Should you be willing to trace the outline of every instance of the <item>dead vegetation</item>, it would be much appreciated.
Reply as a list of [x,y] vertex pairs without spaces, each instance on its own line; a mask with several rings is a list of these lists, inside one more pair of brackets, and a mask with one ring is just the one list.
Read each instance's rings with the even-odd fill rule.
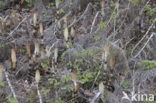
[[[156,2],[153,0],[33,0],[14,0],[10,1],[6,0],[2,0],[0,3],[0,103],[123,103],[136,102],[128,99],[122,99],[125,92],[130,96],[132,92],[146,94],[156,94],[156,88],[156,31],[155,23],[156,19]],[[156,103],[151,101],[147,100],[141,101],[144,103]]]

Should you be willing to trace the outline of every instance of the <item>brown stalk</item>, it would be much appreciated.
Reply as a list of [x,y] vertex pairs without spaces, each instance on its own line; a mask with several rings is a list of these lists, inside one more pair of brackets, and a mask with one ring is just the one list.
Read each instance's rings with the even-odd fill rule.
[[73,40],[76,34],[76,30],[72,27],[71,28],[71,34],[72,40]]
[[30,46],[30,42],[28,42],[26,46],[26,50],[29,57],[31,57],[31,53]]
[[40,21],[39,26],[41,36],[43,36],[43,23],[41,22]]
[[35,49],[34,54],[37,55],[39,54],[39,44],[36,40],[34,43]]
[[73,71],[72,74],[72,78],[75,88],[75,93],[79,90],[80,86],[77,82],[77,75],[75,71]]
[[3,80],[3,66],[4,65],[0,64],[0,82],[4,81]]
[[101,2],[101,14],[104,16],[105,13],[104,12],[105,1],[103,0]]
[[64,20],[65,25],[67,22],[67,17],[65,15],[64,18],[63,17]]
[[101,7],[104,8],[105,4],[105,0],[102,0],[101,3]]
[[115,57],[111,57],[110,61],[110,65],[111,69],[113,69],[115,65]]
[[28,69],[31,69],[33,65],[33,61],[32,58],[29,58],[29,65]]

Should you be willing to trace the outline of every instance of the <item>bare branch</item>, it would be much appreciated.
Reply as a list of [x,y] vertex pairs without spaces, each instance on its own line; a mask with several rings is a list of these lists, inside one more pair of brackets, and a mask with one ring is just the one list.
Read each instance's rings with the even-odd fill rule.
[[[16,95],[13,87],[10,81],[8,74],[6,70],[6,68],[2,69],[4,70],[4,73],[8,84],[12,93],[14,98],[17,100],[17,96]],[[3,65],[3,67],[4,67],[4,66]]]
[[40,103],[44,103],[42,101],[42,99],[38,86],[38,84],[36,84],[38,96],[40,101]]
[[154,25],[156,20],[156,17],[155,19],[148,29],[144,36],[142,38],[135,46],[132,50],[131,55],[134,56],[132,55],[134,51],[138,46],[144,39],[147,35]]

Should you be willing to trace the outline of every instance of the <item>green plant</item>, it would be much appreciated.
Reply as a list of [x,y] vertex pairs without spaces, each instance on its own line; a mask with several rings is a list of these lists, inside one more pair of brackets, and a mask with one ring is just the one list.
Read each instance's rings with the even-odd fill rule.
[[45,88],[44,86],[41,90],[41,95],[44,96],[45,96],[49,93],[50,89],[49,88],[51,87]]
[[60,3],[63,3],[65,1],[63,0],[59,0]]
[[152,18],[152,19],[147,20],[149,21],[147,22],[152,23],[156,20]]
[[9,103],[18,103],[17,99],[13,98],[12,99],[12,95],[10,95],[6,98],[8,98]]
[[46,8],[48,9],[52,8],[50,4],[50,2],[47,6],[46,4]]
[[73,46],[72,42],[66,42],[65,45],[67,48],[72,48]]
[[81,81],[83,82],[87,82],[94,78],[94,73],[92,72],[88,72],[90,73],[86,73],[85,76],[82,77]]
[[67,64],[67,66],[73,67],[72,66],[72,62],[70,60]]
[[60,11],[60,14],[65,14],[65,11],[62,9],[60,9],[59,13]]
[[59,83],[56,79],[50,78],[48,79],[49,83],[50,84],[55,86],[53,87],[56,87],[60,85],[60,81]]
[[47,14],[45,13],[43,13],[43,19],[46,19],[47,18]]
[[19,49],[19,52],[24,54],[25,52],[25,50],[23,49]]
[[147,12],[151,10],[152,9],[150,5],[146,5],[144,9],[145,12]]
[[29,103],[33,103],[33,91],[31,91],[30,94],[29,99]]
[[0,6],[4,6],[4,2],[2,1],[0,1]]
[[91,64],[86,62],[84,62],[84,65],[88,70],[91,66]]
[[29,7],[32,7],[32,4],[30,0],[24,0],[26,1],[26,5]]
[[55,103],[64,103],[64,101],[59,98],[59,99],[56,100]]
[[43,69],[48,67],[50,63],[50,61],[47,57],[47,59],[42,59],[41,66]]
[[71,86],[69,84],[66,88],[67,92],[73,92],[74,90],[75,89]]
[[123,88],[125,89],[129,88],[128,87],[129,82],[127,80],[123,82]]
[[116,18],[120,11],[118,9],[117,11],[112,13],[111,16],[111,18],[115,23],[116,19]]
[[113,8],[115,8],[115,3],[112,1],[111,0],[110,6]]
[[105,30],[106,27],[108,22],[106,21],[100,24],[97,25],[103,30]]
[[71,52],[71,51],[72,50],[68,49],[62,53],[61,58],[63,61],[65,57],[65,56]]
[[156,14],[156,9],[152,10],[151,9],[149,15],[152,16]]
[[69,7],[71,8],[73,5],[73,3],[71,1]]
[[135,5],[139,3],[139,0],[132,0],[132,3]]
[[69,81],[73,79],[70,77],[64,77],[61,79],[62,83],[70,82]]
[[48,64],[44,63],[41,63],[42,68],[44,68],[48,67]]
[[119,51],[115,50],[113,51],[112,52],[112,56],[118,56],[119,55]]
[[4,87],[5,85],[5,83],[4,82],[0,82],[0,87]]
[[105,96],[108,101],[110,97],[110,94],[106,93],[103,95]]
[[6,46],[4,44],[0,44],[0,47],[3,48]]
[[99,36],[95,36],[94,39],[95,41],[99,41],[101,38]]
[[156,66],[156,61],[142,61],[142,65],[147,68],[144,70],[150,70],[148,69],[155,68]]

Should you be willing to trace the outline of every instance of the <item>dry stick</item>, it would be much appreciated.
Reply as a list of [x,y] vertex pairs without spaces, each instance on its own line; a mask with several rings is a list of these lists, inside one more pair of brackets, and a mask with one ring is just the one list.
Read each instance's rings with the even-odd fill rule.
[[78,98],[78,97],[79,96],[75,97],[70,100],[65,102],[66,103],[72,103],[70,102]]
[[[111,21],[112,19],[111,16],[107,24],[106,23],[106,28]],[[98,30],[99,32],[100,28],[99,26],[95,32],[96,34]],[[115,12],[116,8],[115,7],[111,15]]]
[[27,18],[26,16],[18,25],[14,30],[9,33],[10,36],[14,35],[13,34],[19,27]]
[[148,29],[144,36],[142,38],[135,46],[132,50],[131,54],[132,58],[134,56],[132,55],[134,51],[138,46],[144,39],[148,34],[149,32],[152,28],[155,23],[156,19],[155,17],[155,19]]
[[90,103],[95,103],[95,102],[100,95],[101,93],[102,92],[98,92],[93,98]]
[[85,15],[88,10],[89,7],[91,7],[89,6],[93,4],[89,3],[86,8],[84,12],[81,16],[82,17],[78,17],[80,18],[70,24],[68,27],[69,28],[79,21],[80,20],[81,20],[84,15]]
[[44,103],[42,101],[42,99],[38,86],[38,84],[36,84],[38,96],[40,101],[40,103]]
[[17,100],[17,97],[14,90],[13,86],[12,86],[7,72],[4,67],[4,73],[8,84],[10,88],[14,98]]
[[151,36],[150,36],[145,44],[141,49],[134,57],[135,58],[141,53],[146,46],[150,39],[155,35],[156,35],[156,33],[152,33]]
[[96,14],[92,23],[91,29],[90,33],[92,33],[93,28],[96,20],[99,14],[99,10]]

